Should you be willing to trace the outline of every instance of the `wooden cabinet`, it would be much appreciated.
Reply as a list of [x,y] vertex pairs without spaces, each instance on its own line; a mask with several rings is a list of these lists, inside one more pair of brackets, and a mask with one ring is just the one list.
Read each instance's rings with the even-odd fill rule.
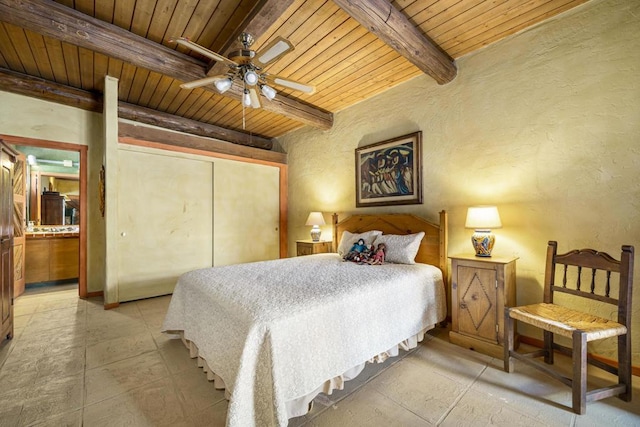
[[297,252],[297,256],[309,255],[323,253],[330,253],[332,248],[332,241],[317,241],[317,242],[310,240],[297,240],[296,243]]
[[504,316],[504,306],[515,306],[516,289],[515,284],[517,258],[513,257],[509,258],[493,257],[484,258],[473,255],[450,256],[452,264],[452,329],[450,333],[450,342],[499,358],[503,358]]
[[4,341],[4,338],[11,339],[13,336],[13,278],[14,274],[13,267],[13,197],[13,165],[15,161],[15,157],[12,151],[0,141],[0,161],[1,165],[0,176],[0,341]]
[[70,279],[77,278],[79,274],[79,237],[28,237],[26,243],[26,284]]
[[64,216],[65,214],[65,205],[64,196],[62,196],[57,192],[45,192],[41,197],[41,224],[46,225],[61,225],[65,224]]

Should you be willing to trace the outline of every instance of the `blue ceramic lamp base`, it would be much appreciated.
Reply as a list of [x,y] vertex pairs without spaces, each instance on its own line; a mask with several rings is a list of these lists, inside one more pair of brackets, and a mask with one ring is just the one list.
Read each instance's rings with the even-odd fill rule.
[[475,231],[471,238],[472,243],[476,253],[476,256],[481,257],[491,257],[491,253],[494,245],[495,240],[495,236],[488,230],[475,230]]
[[321,229],[318,227],[320,226],[315,225],[312,229],[310,234],[311,234],[312,241],[317,242],[320,240],[321,234]]

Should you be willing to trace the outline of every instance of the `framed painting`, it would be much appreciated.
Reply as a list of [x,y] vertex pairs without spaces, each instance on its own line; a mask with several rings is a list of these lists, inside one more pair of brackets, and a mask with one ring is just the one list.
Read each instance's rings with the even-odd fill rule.
[[356,207],[401,205],[410,204],[419,204],[423,203],[422,188],[422,131],[421,131],[355,149],[356,173]]

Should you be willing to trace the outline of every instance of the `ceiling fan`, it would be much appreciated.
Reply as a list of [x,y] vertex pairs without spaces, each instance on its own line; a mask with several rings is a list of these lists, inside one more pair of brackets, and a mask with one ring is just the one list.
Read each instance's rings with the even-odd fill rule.
[[300,82],[275,75],[271,75],[263,71],[265,67],[295,48],[290,42],[279,36],[259,52],[249,49],[255,40],[250,33],[243,33],[238,37],[242,45],[242,49],[230,52],[226,57],[201,46],[184,37],[170,40],[197,52],[211,59],[222,62],[228,66],[229,70],[226,74],[207,77],[182,84],[180,88],[191,89],[213,83],[217,90],[222,94],[230,89],[234,82],[239,82],[243,88],[243,95],[242,99],[243,105],[247,107],[260,108],[260,100],[257,89],[269,100],[275,99],[277,92],[271,85],[276,85],[310,94],[315,91],[315,87]]

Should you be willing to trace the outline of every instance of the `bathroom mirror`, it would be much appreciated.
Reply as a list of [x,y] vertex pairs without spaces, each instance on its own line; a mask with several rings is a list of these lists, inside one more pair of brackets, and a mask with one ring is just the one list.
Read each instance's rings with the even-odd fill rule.
[[29,187],[30,201],[28,205],[28,219],[39,225],[79,225],[79,176],[75,174],[37,173],[31,175]]
[[32,221],[34,226],[49,225],[59,226],[79,224],[79,196],[80,192],[79,177],[79,153],[72,151],[30,146],[15,145],[15,149],[25,155],[27,200],[26,201],[26,221]]

